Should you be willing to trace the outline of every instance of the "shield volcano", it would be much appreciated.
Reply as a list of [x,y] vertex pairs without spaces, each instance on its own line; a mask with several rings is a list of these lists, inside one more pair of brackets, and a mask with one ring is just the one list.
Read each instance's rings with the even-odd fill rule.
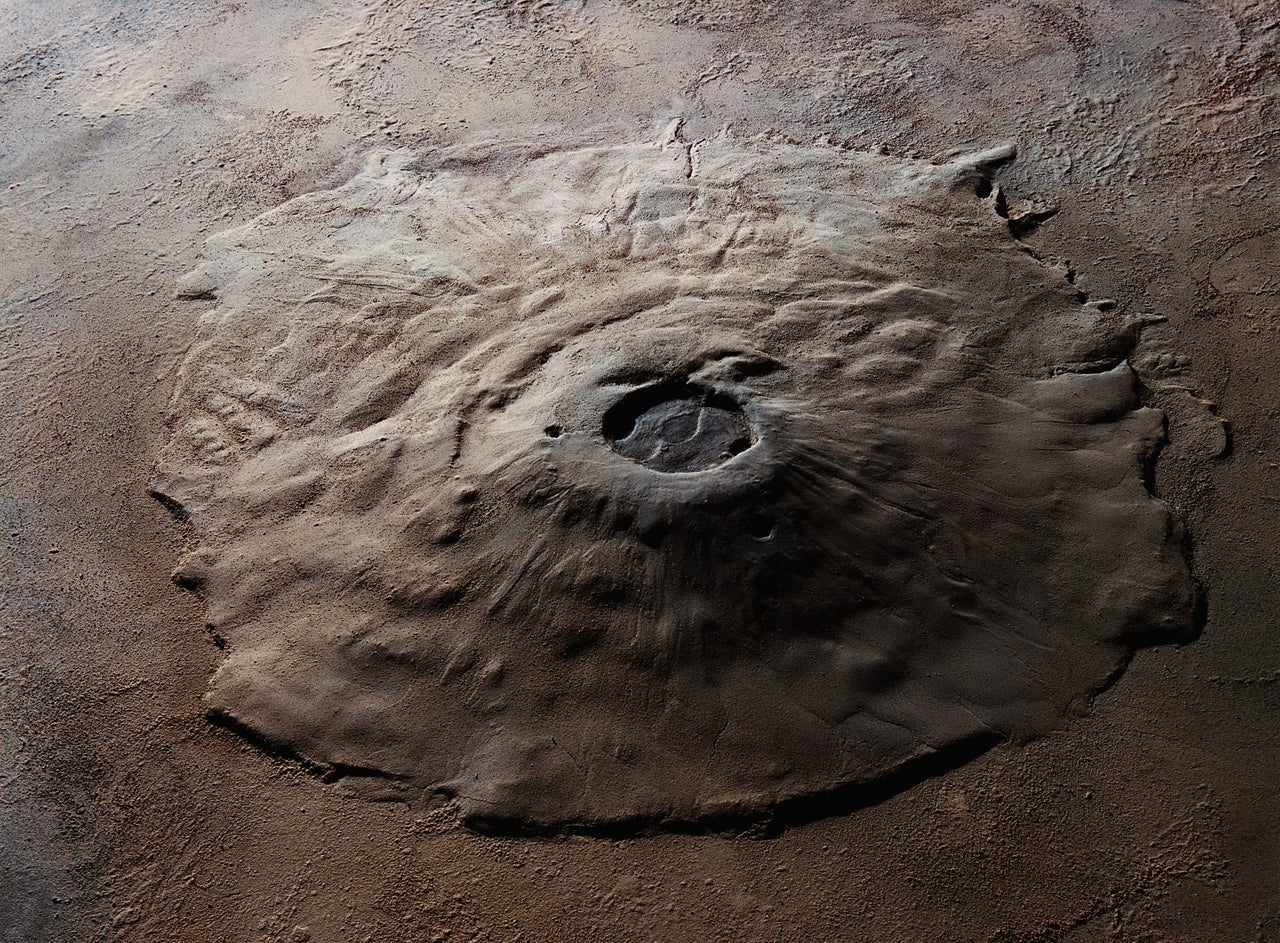
[[207,600],[209,626],[227,653],[206,697],[212,716],[371,795],[450,805],[469,823],[548,829],[749,819],[879,783],[977,744],[1041,734],[1112,679],[1136,646],[1191,637],[1196,595],[1175,519],[1147,486],[1165,428],[1130,364],[1141,322],[1110,306],[1093,305],[1013,237],[990,194],[1007,148],[939,164],[731,137],[688,143],[673,134],[661,143],[578,148],[503,143],[421,154],[378,154],[347,184],[304,196],[208,242],[204,262],[180,288],[205,307],[171,406],[172,439],[159,461],[153,489],[190,521],[194,544],[175,577]]

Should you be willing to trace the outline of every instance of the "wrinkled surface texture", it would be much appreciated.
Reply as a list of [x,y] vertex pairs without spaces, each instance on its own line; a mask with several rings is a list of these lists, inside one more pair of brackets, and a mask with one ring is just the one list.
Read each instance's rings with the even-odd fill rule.
[[1014,240],[985,175],[1011,155],[1002,150],[944,165],[729,138],[684,143],[674,127],[664,144],[559,150],[497,146],[425,155],[379,154],[348,184],[304,196],[208,242],[205,263],[179,286],[206,309],[172,403],[173,438],[154,487],[192,519],[198,542],[177,575],[208,598],[210,626],[228,649],[208,697],[214,715],[377,793],[423,792],[454,801],[466,819],[553,826],[745,815],[787,800],[876,779],[906,763],[991,734],[1026,736],[1048,730],[1068,704],[1102,687],[1137,640],[1182,640],[1192,627],[1192,585],[1168,511],[1143,484],[1163,432],[1163,412],[1141,406],[1130,357],[1140,323],[1091,304]]

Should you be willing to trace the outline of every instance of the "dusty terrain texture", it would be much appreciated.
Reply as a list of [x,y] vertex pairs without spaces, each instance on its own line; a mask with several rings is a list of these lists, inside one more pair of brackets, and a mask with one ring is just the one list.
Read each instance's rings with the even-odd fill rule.
[[[1272,4],[1247,2],[722,4],[656,3],[94,3],[27,0],[0,5],[0,388],[6,419],[0,433],[5,531],[0,634],[0,940],[705,940],[1262,941],[1280,939],[1280,667],[1275,650],[1278,439],[1273,386],[1280,280],[1276,161],[1277,14]],[[547,149],[660,141],[677,118],[685,140],[735,139],[938,163],[1014,141],[1020,151],[980,210],[1033,252],[1036,266],[1104,312],[1144,319],[1136,396],[1112,410],[1163,410],[1170,433],[1151,486],[1188,528],[1194,572],[1205,590],[1208,618],[1197,640],[1141,649],[1105,692],[1052,721],[1047,736],[995,746],[950,769],[913,767],[857,802],[784,828],[529,838],[476,834],[442,810],[375,801],[206,719],[207,681],[227,660],[201,600],[169,580],[199,538],[148,493],[158,455],[171,444],[174,395],[198,359],[208,287],[183,280],[206,260],[203,244],[309,194],[332,194],[366,172],[372,152],[428,154],[490,142],[539,142]],[[1077,572],[1052,577],[1066,591],[1115,574],[1113,560],[1081,552]],[[1230,421],[1230,440],[1202,400]],[[713,402],[731,429],[739,413]]]

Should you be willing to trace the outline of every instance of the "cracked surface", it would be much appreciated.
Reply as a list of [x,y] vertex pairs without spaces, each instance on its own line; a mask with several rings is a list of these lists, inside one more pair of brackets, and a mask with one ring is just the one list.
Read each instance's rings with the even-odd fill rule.
[[207,697],[212,713],[263,743],[327,768],[367,794],[450,804],[469,822],[549,829],[755,816],[804,798],[876,782],[983,737],[1037,735],[1113,677],[1134,645],[1190,636],[1195,596],[1173,519],[1144,485],[1163,435],[1163,413],[1143,406],[1130,359],[1141,325],[1110,306],[1083,305],[1072,287],[1020,247],[993,204],[991,177],[1012,153],[994,150],[943,165],[724,137],[687,144],[674,128],[662,143],[579,149],[502,144],[426,153],[379,153],[347,184],[300,197],[208,243],[205,263],[181,285],[186,298],[211,299],[172,401],[173,438],[158,464],[155,491],[190,517],[197,542],[176,577],[206,597],[209,624],[228,650]]

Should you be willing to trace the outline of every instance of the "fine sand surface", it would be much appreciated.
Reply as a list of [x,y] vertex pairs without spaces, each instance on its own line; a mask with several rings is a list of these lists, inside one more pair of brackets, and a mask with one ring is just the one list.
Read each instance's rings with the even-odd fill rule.
[[1277,169],[1280,13],[1265,2],[1040,3],[336,2],[17,2],[0,5],[0,497],[6,521],[0,604],[0,941],[215,941],[1280,941],[1280,667],[1274,575],[1280,458],[1273,377],[1280,288]]

